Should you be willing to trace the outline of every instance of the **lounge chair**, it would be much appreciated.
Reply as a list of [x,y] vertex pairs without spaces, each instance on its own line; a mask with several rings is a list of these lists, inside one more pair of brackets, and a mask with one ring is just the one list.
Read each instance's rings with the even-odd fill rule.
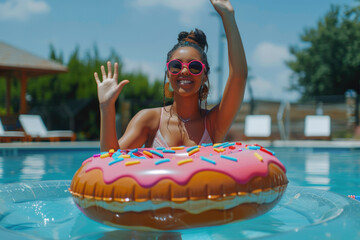
[[5,130],[1,121],[1,118],[0,120],[0,142],[4,142],[19,141],[23,141],[30,140],[31,138],[27,136],[24,132],[20,131],[5,131]]
[[305,117],[304,133],[305,137],[305,138],[312,139],[317,139],[330,140],[331,138],[331,120],[330,116],[326,115],[309,115]]
[[245,138],[252,139],[250,138],[259,139],[270,139],[271,133],[271,116],[269,115],[247,115],[245,118],[245,125],[244,132]]
[[48,131],[40,115],[25,115],[23,114],[19,116],[19,120],[26,134],[29,135],[36,140],[48,140],[52,141],[69,140],[74,141],[76,140],[76,136],[73,131],[68,130],[64,130]]

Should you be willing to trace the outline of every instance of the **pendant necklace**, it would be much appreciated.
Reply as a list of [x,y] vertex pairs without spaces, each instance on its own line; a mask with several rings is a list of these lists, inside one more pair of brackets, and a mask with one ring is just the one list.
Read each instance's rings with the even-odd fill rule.
[[192,120],[193,119],[189,118],[185,119],[181,117],[177,114],[175,113],[177,115],[178,119],[182,121],[184,123],[186,123]]
[[[187,118],[185,119],[180,116],[172,109],[172,111],[177,117],[181,122],[186,123],[194,119],[190,118]],[[171,108],[173,107],[172,105]]]
[[185,124],[186,123],[190,121],[195,120],[194,118],[183,118],[176,113],[172,108],[174,107],[172,106],[171,105],[171,110],[169,111],[173,110],[171,111],[177,116],[179,120]]

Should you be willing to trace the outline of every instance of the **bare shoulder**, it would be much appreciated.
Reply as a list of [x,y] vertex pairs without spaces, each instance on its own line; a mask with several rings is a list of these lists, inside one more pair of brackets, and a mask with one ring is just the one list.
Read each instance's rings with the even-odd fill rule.
[[140,123],[143,125],[141,126],[147,127],[151,129],[157,128],[159,124],[161,112],[161,107],[157,108],[154,108],[144,109],[140,111],[134,116],[133,120],[138,123]]

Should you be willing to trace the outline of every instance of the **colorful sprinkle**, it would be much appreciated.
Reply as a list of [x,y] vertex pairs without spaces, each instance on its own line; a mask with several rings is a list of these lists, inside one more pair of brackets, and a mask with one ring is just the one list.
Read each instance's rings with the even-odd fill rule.
[[113,154],[113,158],[115,159],[122,158],[124,157],[122,155],[118,155],[114,156]]
[[157,161],[156,160],[155,165],[158,165],[166,162],[170,162],[170,159],[163,159],[161,160]]
[[108,153],[104,153],[106,154],[103,154],[99,157],[101,158],[105,158],[110,156],[110,154]]
[[260,147],[260,150],[271,155],[275,155],[273,153],[266,149],[262,147],[261,149]]
[[144,155],[139,152],[134,152],[136,153],[131,153],[134,155],[138,157],[140,157]]
[[149,157],[152,158],[153,158],[153,156],[151,152],[144,150],[143,153],[144,154]]
[[110,162],[109,161],[109,166],[116,163],[124,160],[123,158],[118,158],[114,160]]
[[225,149],[214,148],[213,150],[219,153],[222,152],[226,151],[225,150]]
[[133,155],[132,154],[131,158],[136,159],[146,159],[146,157],[140,157]]
[[236,142],[236,145],[242,145],[242,143],[240,142]]
[[213,146],[213,144],[211,143],[205,143],[201,144],[203,147]]
[[159,147],[157,148],[156,149],[156,150],[160,150],[161,151],[167,149],[164,147]]
[[185,151],[189,152],[199,147],[197,146],[192,146],[194,147],[190,147]]
[[108,153],[113,157],[121,156],[121,153],[115,152],[113,153]]
[[110,153],[114,153],[116,151],[114,149],[110,149],[109,152]]
[[185,148],[183,146],[179,146],[177,147],[171,147],[171,150],[181,150]]
[[176,151],[174,150],[163,150],[163,153],[176,153]]
[[188,156],[190,156],[194,154],[195,154],[195,153],[200,151],[199,148],[195,148],[197,149],[193,149],[192,151],[188,152]]
[[233,150],[237,148],[235,146],[231,146],[230,145],[229,149]]
[[235,143],[229,143],[222,146],[224,148],[229,147],[235,145]]
[[140,164],[140,161],[136,160],[137,161],[130,161],[125,163],[125,166],[135,165],[136,164]]
[[228,144],[230,143],[226,142],[224,143],[222,143],[214,144],[214,147],[218,148]]
[[192,162],[194,160],[190,158],[191,159],[186,159],[182,160],[177,163],[179,165],[181,165]]
[[129,151],[131,152],[129,153],[133,153],[138,152],[138,149],[134,149]]
[[262,147],[256,146],[248,146],[247,149],[252,150],[258,150]]
[[201,156],[200,159],[202,160],[213,164],[216,165],[216,162],[208,158]]
[[271,154],[275,156],[275,152],[270,150],[263,147],[259,150],[261,150],[266,151]]
[[149,150],[149,152],[156,155],[160,157],[163,157],[163,154],[160,153],[155,151],[156,150]]
[[263,157],[259,154],[256,152],[255,151],[254,156],[260,160],[261,161],[263,161]]
[[102,155],[100,154],[94,154],[93,156],[94,158],[99,157]]
[[238,160],[236,158],[225,155],[221,155],[220,157],[225,159],[237,162]]
[[121,157],[126,158],[130,158],[132,156],[128,155],[124,154],[126,155],[121,155]]

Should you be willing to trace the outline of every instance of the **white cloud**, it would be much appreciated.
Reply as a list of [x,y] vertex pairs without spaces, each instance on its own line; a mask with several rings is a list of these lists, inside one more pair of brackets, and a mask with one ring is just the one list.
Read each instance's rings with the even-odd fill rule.
[[198,11],[206,2],[206,0],[180,0],[182,1],[176,0],[135,0],[134,2],[135,6],[144,7],[162,5],[170,8],[176,10],[184,12],[191,11]]
[[179,12],[180,16],[179,21],[184,24],[188,25],[194,23],[194,18],[196,18],[196,12],[202,9],[205,5],[207,1],[208,0],[134,0],[133,2],[133,6],[138,7],[146,7],[163,6]]
[[[260,74],[249,81],[253,90],[254,97],[258,99],[267,99],[283,101],[287,100],[288,101],[294,101],[299,98],[299,94],[295,92],[291,92],[286,89],[289,87],[289,80],[291,71],[287,69],[277,72],[273,75],[268,75]],[[250,96],[245,96],[248,97]]]
[[269,98],[273,98],[274,94],[274,93],[273,89],[274,85],[269,79],[266,79],[260,76],[258,76],[253,79],[250,80],[248,84],[251,84],[252,90],[255,98],[265,99]]
[[287,47],[267,42],[261,42],[256,48],[253,55],[253,59],[256,64],[262,67],[277,67],[282,66],[284,65],[284,61],[289,59],[290,58],[290,54],[287,48]]
[[[274,44],[270,42],[263,42],[258,44],[253,53],[250,63],[251,69],[250,76],[255,77],[250,82],[251,86],[252,86],[255,98],[262,99],[267,99],[283,101],[283,100],[294,101],[299,98],[299,94],[295,92],[291,92],[287,90],[290,85],[291,70],[285,65],[285,60],[293,59],[286,46]],[[247,97],[249,97],[247,93]]]
[[[138,61],[127,58],[123,59],[124,66],[123,70],[126,72],[135,72],[139,71],[147,75],[149,78],[150,83],[152,83],[157,79],[162,81],[164,76],[164,72],[158,70],[162,69],[160,65],[159,67],[156,63],[143,61]],[[118,79],[121,80],[123,79]]]
[[0,4],[0,20],[24,20],[28,19],[31,15],[47,13],[50,12],[50,7],[45,1],[39,0],[8,0]]

